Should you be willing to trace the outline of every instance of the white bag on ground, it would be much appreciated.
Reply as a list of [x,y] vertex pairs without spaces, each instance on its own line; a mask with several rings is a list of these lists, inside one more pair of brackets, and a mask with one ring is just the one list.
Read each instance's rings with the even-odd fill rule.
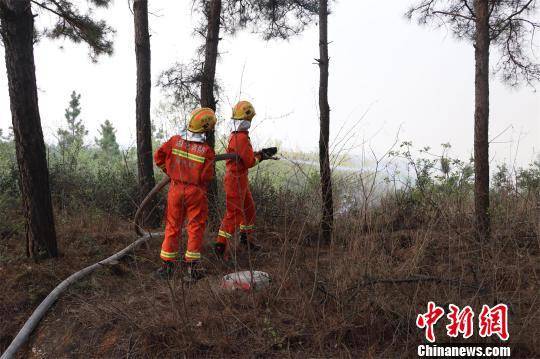
[[238,289],[246,291],[252,290],[257,290],[265,287],[269,285],[270,281],[270,277],[268,273],[259,271],[242,271],[228,274],[223,277],[220,285],[222,288],[230,290],[238,290]]

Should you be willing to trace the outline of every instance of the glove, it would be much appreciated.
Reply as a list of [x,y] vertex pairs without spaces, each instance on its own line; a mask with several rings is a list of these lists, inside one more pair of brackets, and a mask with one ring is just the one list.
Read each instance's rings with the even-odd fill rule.
[[269,148],[265,148],[263,149],[259,152],[261,159],[260,158],[261,161],[273,158],[277,153],[278,150],[277,147],[271,147]]

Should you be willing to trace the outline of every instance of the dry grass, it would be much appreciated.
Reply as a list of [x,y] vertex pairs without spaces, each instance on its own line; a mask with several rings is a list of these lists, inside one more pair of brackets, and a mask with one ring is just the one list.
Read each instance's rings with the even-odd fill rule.
[[[34,357],[270,357],[412,357],[424,334],[414,325],[417,314],[424,311],[429,300],[443,306],[453,303],[460,306],[469,305],[478,313],[482,304],[507,303],[510,309],[510,343],[513,357],[537,357],[539,352],[539,240],[536,231],[538,218],[533,202],[517,197],[500,198],[495,202],[493,240],[488,243],[475,243],[471,224],[470,203],[456,205],[450,200],[412,212],[402,204],[388,199],[368,211],[368,227],[361,212],[342,213],[336,223],[336,235],[333,244],[317,245],[313,217],[308,216],[314,204],[276,192],[278,200],[260,203],[258,240],[266,247],[262,253],[252,256],[238,248],[236,267],[227,268],[209,256],[206,263],[210,276],[192,286],[183,283],[179,274],[170,282],[156,281],[152,275],[156,267],[160,238],[119,264],[103,270],[71,288],[42,323],[24,355]],[[0,351],[4,348],[31,311],[56,283],[75,270],[104,257],[129,243],[134,238],[127,226],[101,216],[81,216],[60,225],[61,245],[65,255],[57,260],[34,264],[19,256],[3,262],[1,268],[5,291],[0,300],[3,321],[0,327]],[[273,277],[271,286],[259,292],[223,292],[218,285],[219,278],[228,271],[250,268],[266,271]],[[20,243],[11,239],[2,243],[4,256],[10,253],[24,253]],[[443,325],[438,325],[438,342],[448,342]],[[473,337],[466,342],[485,342],[480,337]]]

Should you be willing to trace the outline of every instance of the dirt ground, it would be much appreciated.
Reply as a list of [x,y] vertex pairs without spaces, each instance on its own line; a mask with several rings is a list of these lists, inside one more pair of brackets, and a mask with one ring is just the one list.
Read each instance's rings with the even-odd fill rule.
[[[510,322],[512,357],[534,358],[539,354],[538,251],[536,240],[506,241],[506,247],[483,253],[486,257],[478,273],[474,269],[476,254],[472,252],[466,240],[429,230],[405,230],[389,233],[367,234],[347,243],[318,246],[309,240],[309,233],[298,229],[279,232],[264,231],[258,236],[265,249],[256,255],[237,249],[235,265],[226,266],[209,255],[205,262],[209,276],[193,285],[184,284],[180,273],[171,281],[156,280],[153,275],[158,265],[160,238],[156,238],[116,265],[101,269],[70,288],[51,309],[20,356],[32,358],[99,357],[360,357],[413,357],[425,334],[415,326],[416,314],[424,312],[429,299],[444,307],[449,304],[472,305],[478,312],[482,304],[507,303],[511,309]],[[59,227],[60,258],[35,263],[24,256],[24,240],[16,236],[0,240],[0,271],[3,292],[0,296],[0,351],[4,350],[36,306],[62,280],[75,271],[104,258],[126,246],[136,238],[128,224],[105,219],[98,223],[70,222]],[[227,292],[219,288],[219,279],[226,273],[247,269],[266,271],[272,276],[271,286],[263,290],[252,292]],[[457,342],[446,338],[443,324],[437,330],[438,342]],[[487,342],[476,336],[469,339],[469,343]]]

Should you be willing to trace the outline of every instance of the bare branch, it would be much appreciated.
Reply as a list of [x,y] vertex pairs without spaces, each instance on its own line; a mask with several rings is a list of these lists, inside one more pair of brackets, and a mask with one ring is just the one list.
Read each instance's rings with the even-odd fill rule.
[[474,21],[474,18],[470,16],[468,16],[461,14],[453,12],[439,11],[434,11],[431,13],[436,14],[440,14],[450,16],[456,18],[454,17],[458,17],[469,20],[470,21]]
[[[540,80],[540,69],[534,54],[534,37],[540,25],[534,18],[537,2],[536,0],[507,0],[503,1],[489,0],[489,31],[491,46],[499,50],[500,55],[494,72],[501,72],[503,81],[512,86],[516,86],[522,81],[532,86],[533,82]],[[474,43],[476,28],[476,18],[473,10],[468,0],[422,0],[405,14],[410,18],[415,17],[421,25],[430,23],[437,27],[444,25],[449,27],[458,39],[467,39]],[[531,43],[530,50],[524,45]]]

